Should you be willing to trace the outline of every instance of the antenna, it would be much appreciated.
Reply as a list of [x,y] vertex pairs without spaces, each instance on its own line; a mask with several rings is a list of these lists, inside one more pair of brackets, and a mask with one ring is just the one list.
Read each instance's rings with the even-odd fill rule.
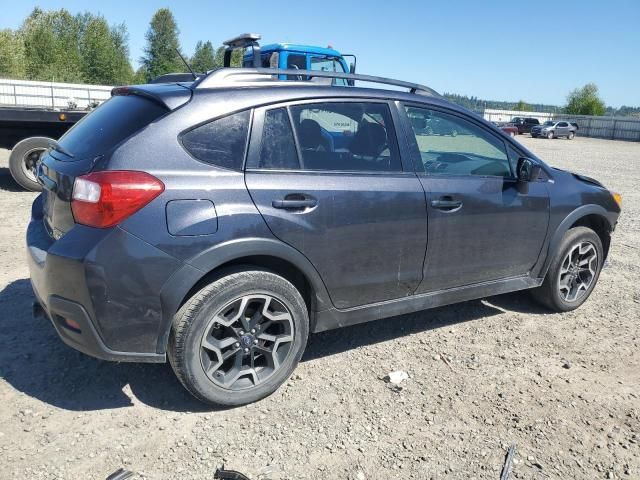
[[197,76],[192,69],[188,63],[184,58],[178,49],[176,48],[175,50],[178,55],[183,62],[186,66],[189,71],[193,77],[194,80],[197,80],[198,77]]

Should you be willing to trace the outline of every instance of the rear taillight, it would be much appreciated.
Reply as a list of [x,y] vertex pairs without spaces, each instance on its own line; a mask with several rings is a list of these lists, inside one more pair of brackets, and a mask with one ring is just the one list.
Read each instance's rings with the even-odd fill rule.
[[99,228],[111,227],[119,223],[146,205],[164,191],[164,184],[153,176],[144,172],[134,171],[101,171],[77,177],[74,183],[71,206],[74,219],[76,223]]

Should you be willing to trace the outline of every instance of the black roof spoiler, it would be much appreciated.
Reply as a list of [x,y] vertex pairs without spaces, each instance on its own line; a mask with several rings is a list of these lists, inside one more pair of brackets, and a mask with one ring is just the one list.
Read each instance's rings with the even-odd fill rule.
[[[189,86],[178,83],[165,83],[161,84],[152,84],[115,87],[111,92],[112,96],[118,96],[137,95],[148,99],[170,110],[174,110],[189,101],[193,92]],[[189,78],[193,80],[190,73]]]

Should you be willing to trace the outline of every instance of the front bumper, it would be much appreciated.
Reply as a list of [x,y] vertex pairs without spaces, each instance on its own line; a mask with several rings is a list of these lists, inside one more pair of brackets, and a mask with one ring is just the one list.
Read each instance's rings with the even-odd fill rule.
[[[37,300],[64,343],[88,355],[109,361],[165,362],[166,356],[158,341],[162,315],[159,294],[162,285],[181,263],[119,228],[103,230],[78,225],[57,241],[50,237],[43,224],[40,196],[34,202],[31,221],[27,230],[27,257],[32,287]],[[139,266],[146,261],[150,262],[149,272]]]

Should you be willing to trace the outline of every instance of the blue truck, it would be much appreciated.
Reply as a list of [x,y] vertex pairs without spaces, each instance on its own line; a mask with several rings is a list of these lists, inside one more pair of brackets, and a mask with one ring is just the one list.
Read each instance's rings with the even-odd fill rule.
[[[331,47],[322,47],[285,43],[275,43],[256,48],[245,48],[245,53],[243,59],[243,67],[270,68],[322,71],[348,73],[355,73],[356,56],[348,54],[342,54]],[[352,57],[352,62],[348,65],[346,59]],[[259,61],[253,60],[259,58]]]

